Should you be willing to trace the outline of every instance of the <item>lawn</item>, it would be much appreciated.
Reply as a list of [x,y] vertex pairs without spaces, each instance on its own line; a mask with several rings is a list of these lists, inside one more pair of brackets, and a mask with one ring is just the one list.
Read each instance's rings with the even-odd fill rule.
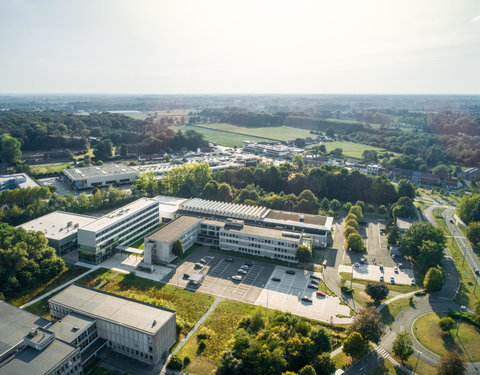
[[316,137],[316,135],[311,134],[309,130],[286,126],[268,127],[245,127],[224,123],[217,123],[215,124],[196,124],[195,127],[200,127],[228,133],[239,134],[245,136],[251,136],[268,139],[272,141],[286,141],[293,140],[297,138]]
[[180,127],[173,127],[176,131],[180,130],[184,132],[188,130],[193,130],[204,135],[205,139],[211,142],[221,145],[231,147],[243,147],[243,140],[248,140],[258,142],[275,142],[271,140],[264,138],[252,136],[246,136],[239,134],[229,133],[225,132],[202,127],[198,126],[189,126],[185,125]]
[[25,308],[25,310],[30,312],[43,318],[49,320],[51,320],[50,312],[48,303],[48,299],[51,297],[47,297]]
[[29,290],[11,299],[7,299],[6,302],[19,307],[40,296],[52,290],[76,277],[89,270],[87,268],[66,263],[65,268],[62,272],[50,280],[46,283],[38,287]]
[[[411,285],[395,284],[385,283],[385,284],[389,290],[403,294],[412,292],[420,289],[418,288],[420,287]],[[351,273],[347,272],[340,272],[340,274],[341,278],[345,280],[347,286],[349,286],[349,283],[351,279]],[[352,283],[356,283],[365,285],[369,283],[370,282],[376,282],[374,281],[354,278]]]
[[[324,143],[326,148],[327,152],[329,152],[337,148],[342,148],[344,156],[359,159],[363,158],[362,154],[364,150],[374,150],[378,152],[378,153],[382,153],[386,151],[386,149],[381,148],[362,144],[344,141],[336,141],[332,142],[328,142]],[[310,146],[306,149],[313,147],[315,146]]]
[[460,197],[447,191],[446,193],[442,194],[439,192],[432,189],[417,188],[417,194],[423,196],[429,197],[433,199],[442,199],[447,201],[455,205],[460,201]]
[[415,336],[423,346],[440,356],[444,355],[449,351],[458,351],[464,355],[468,361],[475,362],[480,360],[480,347],[478,344],[480,341],[480,334],[474,325],[468,322],[463,321],[461,322],[457,337],[456,332],[457,326],[450,332],[445,334],[439,328],[438,323],[441,317],[446,316],[443,314],[430,313],[420,317],[414,322],[413,329]]
[[37,175],[41,174],[56,173],[61,173],[65,169],[72,164],[68,163],[67,164],[63,164],[44,166],[31,166],[30,168],[34,176]]
[[92,287],[96,287],[100,282],[105,281],[110,278],[118,272],[105,268],[99,268],[94,271],[86,275],[77,281],[77,283],[85,286]]
[[[477,287],[474,294],[475,284],[475,280],[474,275],[468,264],[464,259],[463,253],[452,236],[451,238],[447,238],[447,246],[454,261],[460,277],[460,286],[456,296],[455,295],[455,300],[458,304],[473,307],[480,297],[480,288]],[[433,210],[433,216],[439,228],[443,231],[446,236],[451,236],[451,233],[446,224],[442,216],[443,208],[442,210]]]
[[177,311],[177,325],[181,326],[181,334],[185,335],[208,309],[215,299],[214,296],[204,293],[194,292],[184,289],[131,275],[118,274],[99,288],[102,290],[119,295],[155,305],[171,309]]
[[[279,313],[273,310],[240,302],[229,300],[223,300],[218,305],[189,340],[181,349],[178,354],[182,359],[187,356],[191,359],[191,363],[184,371],[194,374],[206,374],[211,373],[218,368],[223,352],[229,348],[231,341],[240,321],[244,318],[253,315],[258,308],[267,314],[267,318]],[[324,326],[332,334],[332,345],[339,346],[344,338],[343,328],[339,328],[327,326],[315,321],[305,319],[311,326]],[[206,340],[206,347],[202,353],[198,352],[199,341],[197,337],[200,332],[208,332],[210,337]]]
[[352,364],[352,359],[351,357],[346,355],[342,350],[341,352],[336,355],[332,358],[335,362],[336,366],[336,368],[342,369],[346,369],[348,367]]
[[415,304],[414,299],[413,299],[411,304],[408,298],[402,298],[394,301],[384,306],[380,312],[382,318],[382,322],[387,325],[392,325],[397,315],[406,308]]
[[[397,368],[388,360],[383,360],[385,361],[367,375],[402,375],[406,374],[401,368]],[[434,367],[427,364],[419,359],[417,368],[416,373],[420,375],[428,375],[433,374],[436,372]],[[417,357],[413,356],[405,363],[405,367],[406,367],[412,370],[415,368]],[[402,360],[395,358],[399,364]]]

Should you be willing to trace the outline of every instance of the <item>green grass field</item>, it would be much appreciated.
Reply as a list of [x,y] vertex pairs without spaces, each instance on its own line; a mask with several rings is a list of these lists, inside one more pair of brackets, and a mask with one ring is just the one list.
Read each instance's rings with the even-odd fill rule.
[[410,300],[406,298],[402,298],[394,301],[383,307],[380,313],[382,317],[382,322],[387,325],[393,324],[395,318],[400,312],[406,308],[411,305]]
[[72,165],[68,163],[64,164],[63,164],[44,166],[40,166],[34,167],[36,166],[31,166],[31,170],[33,175],[45,174],[50,173],[60,173],[70,165]]
[[362,154],[364,150],[374,150],[380,153],[387,151],[382,148],[350,142],[344,141],[335,141],[333,142],[328,142],[324,143],[326,148],[327,152],[331,152],[333,150],[337,148],[342,148],[344,156],[359,159],[363,158]]
[[456,333],[457,325],[453,330],[448,333],[442,332],[438,325],[440,319],[444,314],[439,315],[435,313],[429,313],[418,318],[415,322],[413,327],[413,331],[416,337],[423,346],[440,356],[444,355],[449,351],[459,351],[465,356],[467,361],[475,362],[480,360],[480,347],[478,343],[480,340],[480,334],[473,324],[463,321],[460,325],[457,337]]
[[171,309],[177,311],[177,323],[182,326],[181,333],[184,335],[193,327],[198,320],[208,309],[214,301],[214,296],[207,294],[198,292],[194,292],[181,288],[142,278],[135,276],[134,277],[123,274],[118,274],[111,279],[99,289],[119,295],[155,305]]
[[243,127],[225,123],[218,123],[214,124],[199,124],[194,126],[218,131],[262,138],[269,139],[273,141],[286,141],[293,140],[297,138],[316,137],[316,135],[311,134],[309,130],[286,126],[270,127]]
[[66,264],[65,269],[59,274],[50,280],[46,283],[37,287],[24,292],[24,293],[6,301],[11,304],[17,306],[21,306],[46,293],[52,290],[74,278],[89,270],[87,268],[74,265]]
[[25,308],[25,310],[30,312],[43,318],[49,320],[51,320],[50,312],[48,303],[48,299],[51,297],[47,297]]

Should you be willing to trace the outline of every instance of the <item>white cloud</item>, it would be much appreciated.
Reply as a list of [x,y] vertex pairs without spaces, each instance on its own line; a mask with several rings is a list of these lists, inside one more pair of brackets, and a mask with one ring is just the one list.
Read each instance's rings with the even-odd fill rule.
[[475,17],[470,21],[473,23],[480,23],[480,15]]

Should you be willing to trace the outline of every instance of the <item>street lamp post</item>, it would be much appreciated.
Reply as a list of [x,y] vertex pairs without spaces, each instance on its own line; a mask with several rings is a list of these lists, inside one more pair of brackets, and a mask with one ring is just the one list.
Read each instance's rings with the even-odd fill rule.
[[416,374],[416,372],[420,356],[420,355],[423,353],[419,351],[418,354],[418,355],[414,371],[414,374]]

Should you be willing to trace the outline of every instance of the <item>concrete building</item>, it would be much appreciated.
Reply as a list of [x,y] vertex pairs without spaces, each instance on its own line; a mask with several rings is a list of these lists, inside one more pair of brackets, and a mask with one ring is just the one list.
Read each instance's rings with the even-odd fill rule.
[[72,250],[77,248],[77,233],[78,229],[98,219],[95,217],[77,214],[60,211],[56,211],[25,223],[18,226],[28,231],[39,231],[43,233],[48,240],[49,245],[56,249],[58,255],[62,256]]
[[149,265],[153,263],[168,263],[177,257],[172,254],[173,243],[179,238],[182,242],[185,250],[189,248],[197,241],[197,239],[202,219],[190,216],[180,216],[180,217],[164,226],[155,232],[145,237],[144,244],[144,260],[145,264]]
[[0,343],[0,375],[57,375],[70,374],[75,375],[83,373],[80,355],[80,349],[73,345],[58,338],[47,328],[51,322],[2,301],[0,301]]
[[93,264],[97,264],[114,254],[117,246],[127,246],[132,244],[159,227],[159,201],[155,199],[141,198],[94,221],[78,229],[79,260]]
[[159,202],[159,214],[161,222],[168,222],[172,220],[176,217],[176,213],[183,202],[187,201],[187,199],[168,196],[159,195],[154,198]]
[[176,312],[171,310],[133,300],[94,289],[77,285],[71,285],[49,299],[50,313],[53,319],[61,319],[70,314],[75,313],[95,320],[97,336],[105,341],[107,346],[113,350],[124,355],[152,365],[166,359],[170,349],[176,343]]
[[39,185],[25,173],[20,174],[0,175],[0,193],[1,193],[7,190],[18,189],[30,187],[38,187]]
[[122,164],[107,164],[107,165],[67,169],[64,170],[63,175],[66,182],[75,189],[87,189],[97,187],[103,187],[111,185],[119,185],[133,183],[136,179],[139,172],[132,167]]

